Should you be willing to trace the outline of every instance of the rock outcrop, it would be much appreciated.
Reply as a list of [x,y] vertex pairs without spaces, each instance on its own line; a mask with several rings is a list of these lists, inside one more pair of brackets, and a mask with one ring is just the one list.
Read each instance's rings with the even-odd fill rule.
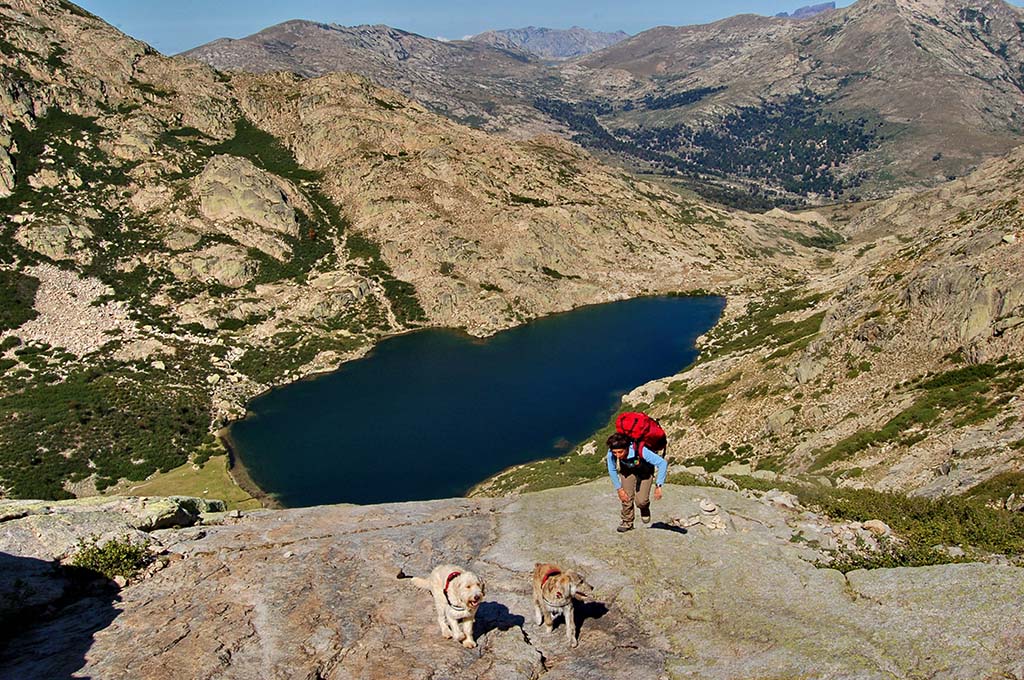
[[18,229],[16,235],[18,242],[26,248],[54,260],[67,260],[81,257],[87,240],[93,236],[91,230],[86,226],[76,223],[65,216],[58,216],[52,221],[40,221],[23,224]]
[[15,171],[8,151],[4,146],[0,145],[0,198],[6,198],[12,194],[15,184]]
[[257,265],[249,260],[244,249],[228,244],[220,244],[203,250],[193,252],[169,263],[168,268],[174,275],[183,280],[198,278],[202,280],[212,280],[231,288],[238,288],[249,282],[257,272]]
[[[1022,677],[1024,666],[1019,644],[1024,631],[1024,580],[1021,568],[976,564],[842,573],[813,566],[820,553],[792,537],[811,523],[807,513],[719,489],[667,486],[665,499],[654,506],[655,524],[622,536],[615,532],[618,502],[604,482],[504,499],[451,500],[358,507],[345,506],[205,515],[203,527],[151,530],[145,535],[169,565],[121,590],[117,598],[104,591],[53,609],[17,634],[0,654],[4,676],[28,680],[75,672],[97,678],[220,677],[420,678],[454,677],[502,680],[545,677],[601,680],[642,676],[741,680],[753,677]],[[486,579],[488,595],[479,610],[475,631],[481,646],[471,651],[440,637],[428,594],[396,576],[424,574],[442,561],[467,566]],[[594,600],[580,605],[580,647],[569,649],[560,630],[549,635],[533,623],[529,578],[535,561],[571,563],[584,571],[595,590]],[[38,568],[55,551],[8,540],[42,524],[71,526],[68,514],[33,515],[14,520],[8,509],[0,543],[7,587],[19,569]],[[667,520],[711,512],[722,520],[713,529],[695,522],[685,531]],[[117,522],[133,517],[114,507]],[[125,501],[141,508],[147,501]]]
[[199,208],[204,217],[216,221],[242,220],[259,228],[256,234],[244,227],[231,232],[241,244],[259,249],[280,260],[286,259],[290,251],[286,245],[274,237],[275,233],[294,237],[298,235],[298,225],[293,208],[288,201],[280,180],[254,166],[249,160],[232,156],[217,155],[210,159],[202,173],[195,179],[195,189],[199,197]]

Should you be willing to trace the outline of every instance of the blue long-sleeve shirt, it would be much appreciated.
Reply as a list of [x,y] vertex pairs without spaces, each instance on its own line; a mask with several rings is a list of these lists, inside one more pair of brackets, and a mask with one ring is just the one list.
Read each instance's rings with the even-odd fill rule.
[[631,444],[625,458],[619,462],[609,449],[607,453],[607,464],[609,475],[616,490],[621,489],[621,483],[619,479],[616,465],[617,461],[625,473],[634,469],[643,462],[649,463],[657,469],[656,486],[663,486],[667,473],[667,461],[656,453],[646,447],[642,448],[642,461],[636,457],[634,445]]

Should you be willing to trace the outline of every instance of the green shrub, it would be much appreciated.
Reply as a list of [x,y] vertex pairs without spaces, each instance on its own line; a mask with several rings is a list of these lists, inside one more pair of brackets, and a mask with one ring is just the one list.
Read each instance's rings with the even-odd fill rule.
[[1018,472],[1008,472],[996,476],[984,482],[973,487],[962,495],[963,498],[983,502],[1001,501],[1007,499],[1011,494],[1015,494],[1019,497],[1024,497],[1024,473]]
[[20,338],[16,336],[9,336],[0,341],[0,352],[4,352],[15,347],[21,346],[22,342]]
[[[38,279],[15,271],[2,270],[0,274],[0,331],[16,328],[38,316],[33,307],[36,293],[40,283]],[[8,344],[6,339],[4,345]]]
[[802,340],[818,332],[824,313],[817,313],[801,321],[774,321],[779,316],[803,310],[821,301],[825,296],[821,294],[801,295],[796,290],[782,290],[766,294],[762,301],[750,303],[746,315],[727,321],[721,322],[708,333],[708,349],[701,352],[698,361],[703,362],[728,354],[765,346],[779,347]]
[[[841,440],[831,447],[820,452],[811,465],[811,470],[820,470],[838,461],[843,460],[873,445],[896,441],[906,446],[922,439],[921,433],[908,438],[903,434],[912,427],[924,428],[945,415],[953,415],[952,426],[959,427],[987,420],[998,415],[1010,400],[1009,392],[1018,388],[1022,380],[1020,364],[1015,363],[973,365],[948,371],[919,381],[912,388],[921,392],[912,405],[893,417],[877,430],[863,429]],[[989,394],[995,390],[1004,391],[1002,395],[990,398]]]
[[235,133],[233,137],[211,148],[212,153],[238,156],[249,159],[255,164],[272,173],[296,182],[320,180],[321,174],[301,167],[290,150],[271,134],[264,131],[244,117],[235,120]]
[[150,562],[151,556],[145,546],[133,544],[127,536],[109,541],[101,547],[97,544],[98,539],[94,536],[87,540],[80,541],[71,560],[71,565],[99,573],[109,579],[119,576],[131,578]]
[[536,207],[549,207],[551,204],[547,201],[543,199],[521,195],[513,193],[509,193],[509,204],[521,204],[530,205]]
[[695,402],[688,410],[688,415],[694,420],[699,422],[705,420],[716,413],[728,398],[728,394],[722,393],[716,393]]
[[210,398],[201,387],[206,363],[197,355],[187,362],[189,373],[145,374],[113,363],[71,373],[63,380],[49,385],[38,377],[0,398],[0,479],[14,498],[62,499],[72,497],[64,488],[67,481],[79,481],[94,473],[96,485],[101,490],[120,479],[140,480],[157,470],[165,471],[182,464],[206,435],[211,416]]
[[908,559],[919,558],[936,545],[955,545],[968,546],[988,552],[1015,555],[1024,554],[1024,515],[985,507],[983,503],[964,497],[955,497],[935,499],[912,497],[866,489],[837,489],[821,487],[798,486],[790,490],[798,496],[804,504],[813,506],[830,517],[862,522],[871,519],[879,519],[888,524],[903,541]]
[[707,472],[716,472],[726,465],[738,459],[737,456],[729,448],[720,448],[718,452],[709,453],[704,456],[699,458],[689,459],[685,462],[689,465],[697,465],[702,466]]

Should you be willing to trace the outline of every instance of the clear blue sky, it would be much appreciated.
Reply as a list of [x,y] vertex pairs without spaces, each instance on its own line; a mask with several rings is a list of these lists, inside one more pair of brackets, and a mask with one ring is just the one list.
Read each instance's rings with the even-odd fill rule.
[[[131,36],[144,41],[166,54],[174,54],[221,37],[244,37],[276,23],[297,18],[345,25],[384,24],[430,37],[457,39],[490,29],[517,28],[531,25],[562,29],[577,25],[593,30],[610,31],[621,30],[634,34],[655,26],[704,23],[741,13],[774,14],[812,4],[818,0],[720,0],[713,2],[690,0],[632,0],[623,2],[583,0],[295,0],[288,2],[277,0],[76,0],[80,5]],[[837,6],[849,5],[853,0],[838,0]]]

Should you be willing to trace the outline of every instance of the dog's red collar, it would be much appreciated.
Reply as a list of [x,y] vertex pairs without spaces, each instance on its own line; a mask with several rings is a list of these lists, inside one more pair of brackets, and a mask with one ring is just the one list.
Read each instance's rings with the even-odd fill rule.
[[561,574],[561,571],[555,568],[551,568],[545,574],[542,578],[541,585],[543,587],[547,580],[552,576],[556,575]]
[[445,585],[443,591],[445,598],[449,605],[452,606],[448,595],[448,588],[452,580],[453,580],[462,573],[458,571],[452,571],[447,577]]

